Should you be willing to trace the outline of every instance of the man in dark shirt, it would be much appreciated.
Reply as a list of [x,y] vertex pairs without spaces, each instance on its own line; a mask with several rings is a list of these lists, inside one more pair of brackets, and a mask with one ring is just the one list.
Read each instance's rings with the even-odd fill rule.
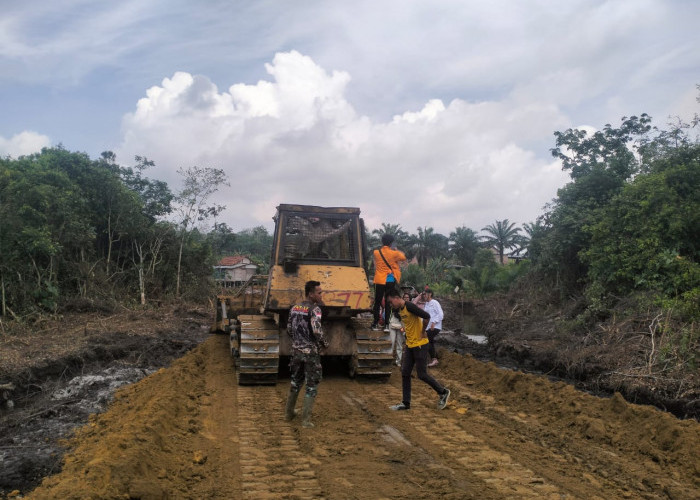
[[405,328],[406,348],[403,354],[401,367],[403,398],[401,403],[391,406],[391,410],[410,410],[411,398],[411,374],[415,365],[418,378],[432,387],[440,395],[437,406],[441,410],[445,408],[451,391],[443,386],[427,373],[428,339],[426,332],[426,328],[430,319],[430,314],[416,305],[401,298],[397,290],[393,289],[386,294],[390,303],[394,310],[398,312]]
[[310,418],[317,391],[317,387],[322,377],[322,370],[319,349],[327,347],[328,343],[321,326],[321,319],[322,315],[320,307],[323,303],[321,297],[322,292],[320,282],[311,280],[305,283],[305,300],[290,309],[287,325],[287,331],[292,341],[292,356],[290,362],[291,384],[286,406],[285,419],[290,422],[296,415],[295,406],[302,384],[306,381],[306,389],[302,412],[302,426],[307,427],[315,427]]

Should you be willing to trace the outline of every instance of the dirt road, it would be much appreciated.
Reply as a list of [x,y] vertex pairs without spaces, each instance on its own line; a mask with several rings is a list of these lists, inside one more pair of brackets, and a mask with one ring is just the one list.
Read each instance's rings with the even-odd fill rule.
[[700,495],[700,424],[693,420],[682,421],[650,407],[630,405],[621,398],[602,399],[576,391],[569,384],[549,382],[548,378],[504,370],[469,357],[443,351],[441,365],[431,373],[452,390],[453,397],[445,411],[436,410],[437,396],[424,384],[414,379],[412,410],[396,413],[387,408],[401,399],[400,376],[397,370],[387,383],[352,380],[339,375],[324,378],[315,407],[315,429],[303,429],[297,421],[286,423],[282,418],[288,383],[287,379],[272,387],[237,387],[225,336],[214,336],[169,367],[119,391],[107,413],[96,416],[76,434],[60,474],[47,478],[28,498],[99,498],[402,499],[416,498],[481,499],[525,498],[574,499],[656,498],[693,499]]

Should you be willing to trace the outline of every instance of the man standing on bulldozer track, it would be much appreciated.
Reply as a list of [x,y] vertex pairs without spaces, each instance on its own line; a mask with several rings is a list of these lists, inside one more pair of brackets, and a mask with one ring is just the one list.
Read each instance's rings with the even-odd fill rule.
[[320,349],[327,347],[328,341],[323,333],[321,322],[322,291],[320,282],[311,280],[305,283],[305,299],[291,308],[287,324],[287,331],[292,341],[292,356],[290,361],[291,383],[286,406],[285,419],[290,422],[297,414],[295,406],[302,384],[306,381],[306,388],[302,412],[302,425],[308,428],[315,427],[311,420],[311,414],[317,391],[317,387],[322,378],[322,369],[320,357]]
[[371,330],[379,330],[383,329],[379,325],[382,300],[384,300],[384,331],[389,332],[389,306],[386,296],[388,291],[398,286],[401,276],[400,263],[407,261],[405,254],[399,250],[392,247],[395,239],[393,235],[385,233],[381,237],[382,247],[374,250],[373,253],[375,272],[373,280],[375,290],[375,294],[373,308],[373,322],[371,326]]

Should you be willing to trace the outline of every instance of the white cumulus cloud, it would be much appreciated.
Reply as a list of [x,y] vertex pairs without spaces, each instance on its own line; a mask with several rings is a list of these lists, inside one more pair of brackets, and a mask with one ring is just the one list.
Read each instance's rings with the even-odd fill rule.
[[253,84],[235,83],[222,92],[207,76],[178,72],[150,89],[123,120],[123,142],[116,152],[120,161],[126,163],[135,155],[146,155],[158,166],[146,175],[167,181],[174,190],[179,186],[177,168],[193,166],[223,168],[232,184],[222,188],[216,201],[229,207],[219,220],[238,230],[262,223],[268,227],[277,203],[298,203],[331,206],[360,206],[369,227],[378,227],[381,222],[397,223],[412,233],[419,226],[431,226],[444,234],[463,224],[476,230],[503,217],[521,223],[533,221],[567,178],[547,151],[533,149],[533,142],[567,126],[568,120],[556,106],[514,94],[499,101],[429,100],[418,110],[406,110],[384,123],[358,113],[347,97],[352,80],[346,71],[325,69],[304,54],[294,51],[278,53],[265,67],[270,78]]
[[31,131],[24,131],[14,135],[8,139],[0,136],[0,156],[9,156],[14,158],[39,152],[45,147],[48,147],[52,144],[48,136]]

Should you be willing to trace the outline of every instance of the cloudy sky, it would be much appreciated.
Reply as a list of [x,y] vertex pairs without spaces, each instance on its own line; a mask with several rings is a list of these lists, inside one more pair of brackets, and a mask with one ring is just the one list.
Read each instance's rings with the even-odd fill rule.
[[660,128],[673,116],[688,117],[699,111],[696,85],[700,83],[700,2],[689,0],[493,0],[278,1],[266,0],[104,0],[3,0],[0,21],[0,155],[17,157],[54,144],[95,157],[110,149],[122,165],[134,165],[134,155],[146,156],[157,164],[145,174],[167,182],[175,192],[179,187],[178,169],[193,166],[223,168],[231,185],[222,188],[214,201],[228,205],[220,219],[237,231],[260,224],[270,228],[275,205],[286,203],[360,207],[370,229],[388,221],[414,234],[418,226],[429,226],[446,235],[461,224],[476,230],[503,218],[520,224],[533,221],[568,178],[550,154],[554,131],[575,127],[602,128],[606,123],[619,124],[621,117],[649,113]]

